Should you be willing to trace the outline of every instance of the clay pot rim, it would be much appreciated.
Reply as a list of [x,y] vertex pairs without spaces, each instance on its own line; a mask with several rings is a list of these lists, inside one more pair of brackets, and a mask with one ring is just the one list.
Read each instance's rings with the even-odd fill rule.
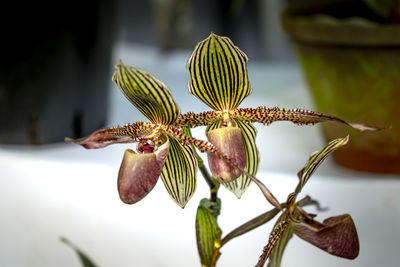
[[295,3],[290,5],[284,9],[281,16],[281,20],[283,28],[295,41],[306,43],[339,46],[354,46],[377,47],[400,47],[400,24],[382,24],[359,17],[355,17],[343,19],[339,19],[328,15],[320,14],[316,12],[310,15],[310,10],[318,10],[321,5],[329,5],[344,1],[342,0],[328,0],[324,1],[310,1]]

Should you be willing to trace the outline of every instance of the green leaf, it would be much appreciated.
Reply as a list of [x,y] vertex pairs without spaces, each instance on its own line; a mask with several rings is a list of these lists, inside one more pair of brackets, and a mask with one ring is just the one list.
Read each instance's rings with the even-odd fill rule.
[[173,138],[169,137],[170,147],[161,175],[162,180],[168,192],[178,205],[183,208],[195,192],[196,185],[197,165],[197,161],[192,148],[190,145],[182,145]]
[[246,63],[248,59],[244,52],[234,45],[232,41],[228,38],[219,36],[211,33],[209,37],[198,44],[188,61],[187,66],[190,73],[189,84],[189,92],[197,97],[214,110],[222,111],[235,109],[241,103],[243,99],[251,93],[251,88],[248,77]]
[[65,237],[61,237],[60,240],[62,242],[67,245],[74,250],[77,254],[83,267],[96,267],[96,263],[95,265],[92,260],[87,256],[78,248],[67,239]]
[[322,224],[313,220],[301,221],[293,220],[292,223],[294,231],[300,238],[333,255],[349,259],[353,259],[357,257],[359,253],[359,243],[357,231],[353,221],[349,214],[345,214],[338,216],[332,217],[325,219]]
[[348,142],[349,138],[350,137],[346,136],[348,137],[335,139],[328,143],[328,145],[324,147],[321,151],[317,151],[312,154],[309,159],[304,168],[298,172],[299,182],[294,192],[289,195],[287,200],[288,206],[292,205],[295,201],[297,196],[301,191],[304,186],[314,172],[327,156],[335,150],[344,145]]
[[197,246],[202,266],[210,267],[215,266],[217,260],[220,255],[219,249],[220,245],[220,240],[222,232],[218,225],[216,218],[213,215],[205,206],[199,205],[196,216],[196,230]]
[[174,122],[180,114],[180,109],[173,99],[169,88],[155,77],[145,71],[125,65],[120,61],[119,61],[112,79],[118,85],[122,92],[129,101],[151,121],[154,123],[161,123],[165,125],[168,125]]

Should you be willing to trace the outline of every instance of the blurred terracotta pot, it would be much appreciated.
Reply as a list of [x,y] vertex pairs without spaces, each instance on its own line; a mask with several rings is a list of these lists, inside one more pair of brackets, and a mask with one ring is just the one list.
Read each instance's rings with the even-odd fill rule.
[[347,14],[340,14],[345,19],[339,19],[329,15],[334,10],[344,9],[344,13],[352,10],[348,4],[356,1],[330,0],[328,1],[310,1],[289,6],[282,14],[282,23],[284,28],[294,41],[296,51],[303,69],[305,78],[311,91],[316,107],[318,111],[336,116],[352,122],[360,122],[373,125],[392,128],[378,132],[366,132],[360,133],[340,125],[327,123],[322,126],[323,132],[328,140],[350,134],[350,142],[344,147],[335,152],[334,157],[339,164],[358,170],[383,173],[400,173],[400,121],[398,117],[400,113],[400,24],[381,24],[357,17],[349,18]]

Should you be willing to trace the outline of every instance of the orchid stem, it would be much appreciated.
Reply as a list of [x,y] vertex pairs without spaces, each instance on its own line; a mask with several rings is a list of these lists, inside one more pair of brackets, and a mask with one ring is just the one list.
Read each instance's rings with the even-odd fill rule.
[[216,183],[213,182],[213,179],[205,165],[201,165],[203,166],[199,167],[201,173],[208,185],[209,185],[211,194],[210,199],[213,202],[217,202],[217,194],[218,190]]

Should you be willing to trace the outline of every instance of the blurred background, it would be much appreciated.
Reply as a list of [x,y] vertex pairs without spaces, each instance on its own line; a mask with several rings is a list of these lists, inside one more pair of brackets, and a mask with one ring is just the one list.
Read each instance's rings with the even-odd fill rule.
[[289,46],[288,38],[283,34],[279,24],[279,12],[287,1],[240,0],[214,1],[166,0],[136,1],[118,0],[120,1],[92,0],[83,2],[72,1],[59,7],[50,1],[31,2],[26,0],[21,4],[9,1],[3,2],[1,25],[4,38],[0,45],[1,56],[0,75],[0,121],[3,126],[0,131],[0,142],[37,144],[62,141],[65,135],[77,138],[88,135],[93,130],[105,124],[108,104],[106,100],[112,68],[121,45],[156,51],[161,57],[176,52],[185,53],[186,58],[194,45],[212,32],[229,37],[248,54],[251,62],[285,62],[293,60],[293,53]]
[[165,52],[178,49],[192,49],[194,44],[204,39],[211,31],[220,35],[229,36],[240,47],[244,50],[252,61],[288,61],[293,60],[292,50],[290,49],[288,39],[281,29],[279,20],[280,12],[287,3],[294,2],[289,0],[272,0],[268,1],[262,0],[224,0],[216,1],[208,0],[204,1],[176,0],[154,0],[143,2],[139,5],[134,1],[121,0],[122,5],[120,22],[122,26],[119,30],[118,40],[139,43],[158,47]]
[[[74,1],[65,2],[37,1],[2,2],[0,12],[2,39],[0,43],[0,266],[81,266],[75,253],[58,240],[63,235],[80,247],[101,266],[199,266],[194,229],[195,214],[199,200],[209,195],[207,186],[199,174],[196,194],[183,211],[175,205],[160,182],[146,198],[133,206],[124,205],[119,199],[116,184],[118,170],[126,145],[111,146],[101,150],[87,150],[63,142],[64,137],[81,138],[102,127],[146,120],[123,96],[111,79],[115,63],[121,58],[124,63],[150,72],[166,84],[183,112],[210,110],[207,106],[190,95],[187,89],[188,74],[185,65],[196,44],[212,32],[229,37],[249,58],[248,67],[253,93],[242,102],[241,107],[254,107],[258,106],[315,109],[291,39],[282,29],[280,16],[284,7],[298,0],[124,0],[112,1],[102,0]],[[359,232],[361,247],[360,256],[354,261],[340,259],[323,252],[296,237],[290,242],[284,257],[283,266],[397,266],[400,259],[397,250],[400,233],[396,230],[400,219],[400,182],[399,175],[361,172],[341,167],[329,157],[303,191],[330,208],[316,218],[321,221],[327,217],[345,213],[351,213]],[[261,153],[259,176],[282,201],[293,190],[297,182],[296,174],[303,166],[311,153],[322,148],[326,141],[320,126],[301,127],[285,122],[265,127],[258,125],[257,146]],[[251,185],[240,201],[225,189],[220,190],[223,206],[219,222],[225,234],[240,224],[270,209],[255,185]],[[223,247],[220,266],[254,266],[267,240],[274,223],[269,223]],[[205,139],[203,127],[192,131],[195,136]],[[317,212],[311,207],[308,212]]]

